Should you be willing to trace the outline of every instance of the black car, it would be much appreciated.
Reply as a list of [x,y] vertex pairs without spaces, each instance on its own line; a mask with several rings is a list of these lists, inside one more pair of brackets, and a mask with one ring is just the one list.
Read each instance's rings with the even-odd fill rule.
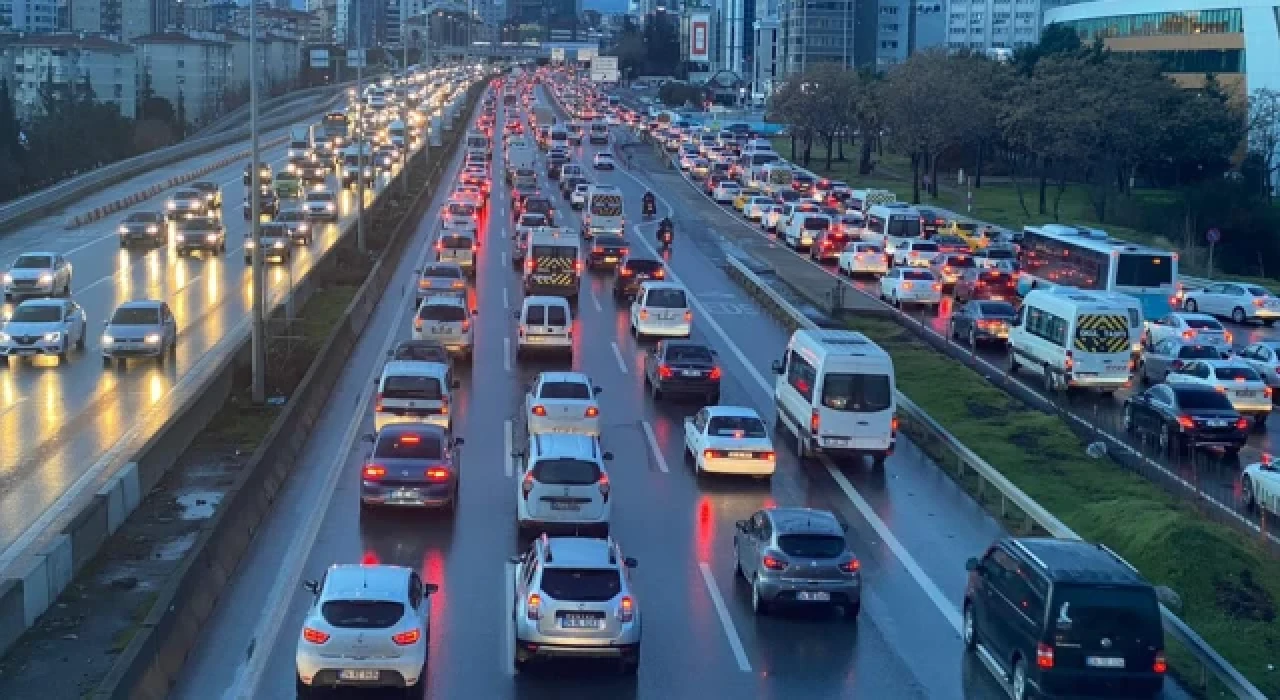
[[588,252],[587,266],[594,269],[617,266],[620,262],[629,252],[629,248],[624,236],[612,234],[595,235],[591,240],[591,247]]
[[568,200],[571,194],[579,184],[587,184],[590,182],[584,177],[577,175],[561,179],[560,188],[563,199]]
[[706,404],[714,405],[719,403],[722,372],[717,363],[715,351],[702,344],[683,340],[662,340],[646,353],[644,359],[645,384],[650,388],[651,395],[656,401],[665,395],[702,396]]
[[986,299],[999,301],[1016,299],[1017,293],[1017,280],[1010,272],[979,267],[966,269],[956,281],[953,288],[954,301],[960,303],[965,301]]
[[156,211],[131,212],[120,225],[118,231],[120,248],[125,248],[134,243],[144,243],[151,246],[165,245],[169,239],[168,228],[164,212]]
[[435,340],[419,340],[407,339],[398,342],[395,347],[388,351],[389,361],[402,361],[433,362],[448,366],[447,381],[451,386],[453,382],[452,365],[452,358],[443,344]]
[[[260,184],[265,183],[271,183],[273,176],[273,172],[270,164],[264,162],[260,162],[258,180]],[[252,164],[246,164],[243,173],[242,180],[242,184],[248,186],[250,184],[252,173]]]
[[972,301],[965,304],[953,313],[951,319],[951,336],[956,339],[967,339],[968,344],[976,349],[979,343],[988,342],[1007,344],[1008,340],[1009,330],[1016,316],[1016,309],[1011,303],[1000,301]]
[[947,219],[939,214],[934,210],[926,208],[917,208],[920,218],[921,233],[927,238],[930,238],[938,232],[947,223]]
[[526,201],[531,198],[539,196],[540,192],[536,189],[530,188],[523,188],[517,187],[511,191],[512,208],[515,213],[513,220],[518,220],[519,214],[523,212],[523,208]]
[[555,226],[554,208],[550,199],[541,195],[525,198],[522,206],[516,216],[516,221],[522,213],[533,213],[542,214],[546,219],[549,226]]
[[1249,421],[1236,411],[1226,395],[1209,387],[1195,386],[1172,386],[1162,383],[1130,397],[1125,401],[1123,419],[1126,433],[1153,436],[1163,450],[1172,452],[1205,447],[1220,448],[1228,458],[1237,455],[1247,440],[1250,426]]
[[553,180],[558,180],[560,176],[563,165],[567,163],[568,159],[567,155],[562,154],[558,152],[552,152],[547,159],[547,176]]
[[[279,211],[279,199],[273,189],[264,189],[260,191],[259,200],[259,212],[260,216],[275,217]],[[244,220],[249,221],[252,217],[252,210],[250,197],[246,196],[243,205]]]
[[667,278],[663,262],[648,258],[633,257],[628,254],[619,264],[615,271],[615,278],[613,290],[614,297],[619,300],[629,300],[634,298],[638,292],[643,282],[650,280],[659,280]]
[[963,602],[962,641],[971,654],[981,648],[983,660],[995,665],[1008,682],[1014,698],[1049,697],[1109,697],[1130,700],[1155,698],[1161,694],[1167,669],[1161,613],[1156,590],[1137,570],[1104,545],[1069,539],[1005,537],[990,546],[981,558],[971,558],[965,566],[970,571]]

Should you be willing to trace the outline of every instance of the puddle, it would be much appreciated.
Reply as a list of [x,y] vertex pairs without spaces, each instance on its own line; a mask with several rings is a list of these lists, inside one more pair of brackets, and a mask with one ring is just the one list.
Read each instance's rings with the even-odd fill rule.
[[194,491],[183,494],[175,499],[176,503],[182,510],[179,517],[183,520],[201,520],[210,518],[223,497],[223,493],[212,491]]
[[176,561],[184,557],[196,541],[199,532],[196,531],[179,536],[157,544],[152,550],[150,559],[162,561]]

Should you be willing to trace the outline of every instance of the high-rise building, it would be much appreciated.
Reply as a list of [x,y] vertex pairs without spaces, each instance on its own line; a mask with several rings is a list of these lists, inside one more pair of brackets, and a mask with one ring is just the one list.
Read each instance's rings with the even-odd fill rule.
[[522,23],[534,23],[546,26],[564,26],[570,23],[575,23],[582,13],[582,0],[507,0],[507,18]]
[[749,78],[754,54],[753,28],[756,16],[756,0],[716,0],[712,9],[715,28],[712,44],[713,69],[719,71],[731,71],[744,78]]
[[351,48],[374,48],[383,45],[386,41],[387,19],[387,3],[371,0],[338,0],[335,24],[335,43]]
[[875,8],[875,65],[877,69],[882,70],[903,61],[909,53],[910,43],[911,14],[913,10],[914,0],[878,0]]
[[[783,76],[799,73],[818,63],[833,63],[848,68],[865,65],[875,65],[878,61],[878,29],[879,3],[874,0],[780,0],[778,13],[780,29],[779,44],[783,59],[781,68]],[[905,51],[905,40],[898,47],[888,43],[885,50],[889,56],[898,50]]]
[[950,0],[948,7],[947,46],[952,50],[966,49],[983,51],[992,50],[1010,50],[1038,43],[1042,21],[1042,0]]
[[7,30],[23,32],[52,32],[58,28],[59,10],[58,0],[13,0],[8,2],[0,3],[0,30]]
[[[933,48],[945,46],[947,41],[947,0],[909,0],[909,13],[905,19],[909,27],[908,46],[908,55]],[[890,20],[885,13],[888,7],[881,5],[881,22]],[[893,19],[904,21],[895,11]]]

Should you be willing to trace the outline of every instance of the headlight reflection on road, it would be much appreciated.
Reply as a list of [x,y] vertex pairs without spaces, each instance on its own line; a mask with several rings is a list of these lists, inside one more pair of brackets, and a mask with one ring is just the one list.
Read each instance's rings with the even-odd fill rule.
[[206,258],[205,267],[202,273],[206,282],[208,301],[211,303],[218,298],[219,290],[220,269],[221,265],[219,259],[212,256]]
[[166,387],[166,382],[164,376],[159,373],[153,373],[149,382],[149,399],[151,404],[157,403],[164,395]]

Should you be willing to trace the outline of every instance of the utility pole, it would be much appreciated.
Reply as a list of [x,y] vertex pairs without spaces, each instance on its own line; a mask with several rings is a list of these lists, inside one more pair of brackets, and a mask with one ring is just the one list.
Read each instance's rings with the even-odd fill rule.
[[365,181],[365,156],[363,105],[363,70],[365,59],[362,30],[363,24],[363,16],[357,0],[350,0],[357,9],[357,85],[356,91],[357,107],[357,209],[357,245],[360,253],[368,253],[364,217]]
[[251,361],[252,380],[251,399],[253,404],[258,405],[265,403],[266,382],[265,373],[266,349],[265,324],[265,274],[260,232],[260,167],[259,138],[257,121],[258,111],[258,69],[256,9],[257,0],[249,0],[249,65],[251,153],[250,166],[250,201],[252,253],[252,298]]
[[[411,131],[409,127],[408,110],[401,114],[400,120],[404,126],[404,151],[401,155],[401,170],[400,177],[402,194],[407,196],[408,190],[408,183],[412,146]],[[401,39],[403,51],[402,74],[402,79],[407,80],[409,63],[408,59],[409,41],[408,18],[407,16],[401,24]]]

